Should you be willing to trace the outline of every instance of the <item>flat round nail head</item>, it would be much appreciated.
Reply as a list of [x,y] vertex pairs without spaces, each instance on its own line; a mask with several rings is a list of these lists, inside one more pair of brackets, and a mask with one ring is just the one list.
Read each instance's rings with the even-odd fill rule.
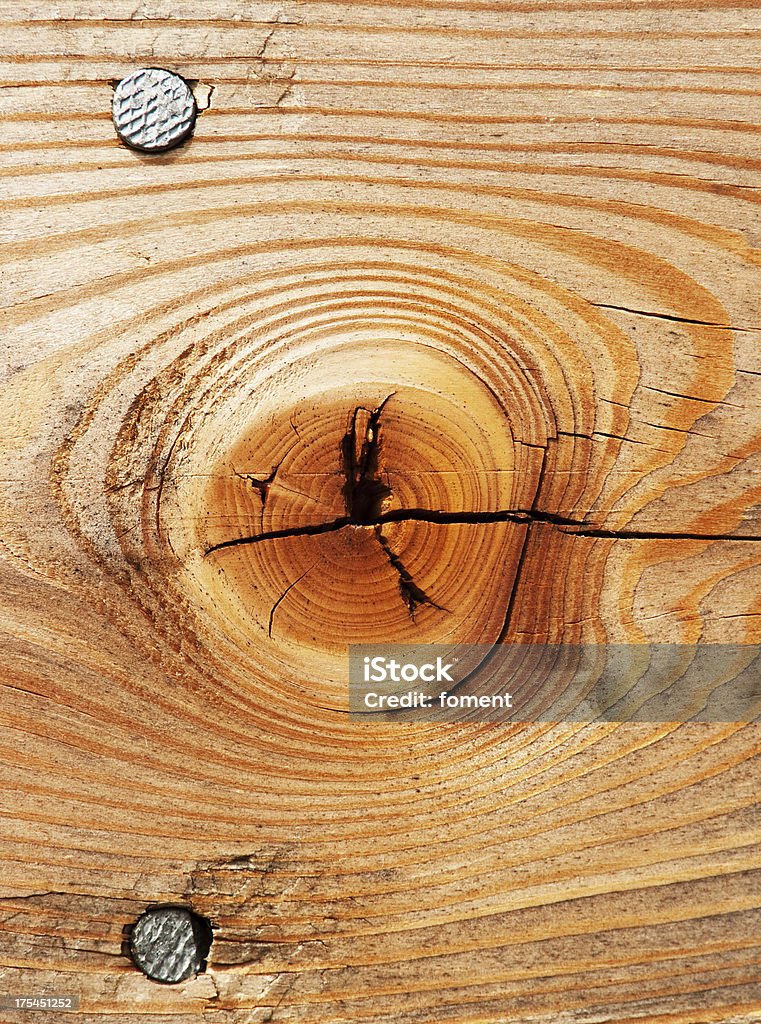
[[115,88],[112,105],[113,122],[120,138],[128,147],[147,153],[164,152],[180,144],[192,134],[197,114],[197,105],[189,85],[181,76],[162,69],[150,68],[135,71],[121,80]]
[[148,910],[136,922],[129,937],[133,961],[141,971],[153,980],[168,983],[177,983],[202,970],[209,952],[211,941],[211,931],[207,921],[189,910],[179,907],[161,907]]

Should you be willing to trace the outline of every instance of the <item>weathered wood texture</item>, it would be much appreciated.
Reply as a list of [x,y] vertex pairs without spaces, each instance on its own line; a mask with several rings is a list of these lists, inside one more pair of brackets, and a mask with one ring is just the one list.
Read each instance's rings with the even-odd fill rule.
[[[756,642],[761,638],[759,155],[761,4],[682,0],[428,0],[268,2],[17,1],[0,5],[3,313],[1,586],[3,815],[0,848],[0,991],[80,993],[83,1021],[284,1022],[720,1022],[761,1020],[758,726],[720,725],[357,726],[346,719],[345,640],[494,639]],[[118,144],[109,116],[112,82],[137,67],[155,65],[180,72],[209,103],[190,143],[164,157],[142,157]],[[216,925],[209,972],[173,988],[150,983],[120,954],[123,927],[155,901],[188,903]],[[325,523],[346,512],[346,436],[360,459],[362,431],[383,401],[380,508],[462,512],[462,521],[369,524],[219,547],[236,538]],[[501,523],[471,517],[500,509],[520,513]]]

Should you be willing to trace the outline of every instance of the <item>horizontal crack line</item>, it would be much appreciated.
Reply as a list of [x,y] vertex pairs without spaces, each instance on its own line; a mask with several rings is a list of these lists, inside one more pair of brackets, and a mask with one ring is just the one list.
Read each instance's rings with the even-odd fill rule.
[[562,532],[583,537],[617,539],[663,539],[717,541],[761,541],[761,535],[716,534],[692,532],[667,532],[596,528],[581,521],[550,513],[527,509],[499,510],[479,512],[451,512],[413,508],[394,510],[381,514],[369,521],[359,523],[349,516],[344,516],[322,523],[262,532],[258,534],[236,538],[215,544],[204,551],[205,556],[225,549],[272,540],[303,536],[315,536],[339,531],[348,526],[371,528],[397,522],[416,521],[437,524],[480,524],[513,523],[524,525],[544,523],[563,528]]
[[593,307],[619,311],[645,317],[675,322],[740,332],[754,333],[759,328],[753,327],[741,327],[709,321],[705,321],[661,312],[641,310],[635,308],[599,302],[589,302]]

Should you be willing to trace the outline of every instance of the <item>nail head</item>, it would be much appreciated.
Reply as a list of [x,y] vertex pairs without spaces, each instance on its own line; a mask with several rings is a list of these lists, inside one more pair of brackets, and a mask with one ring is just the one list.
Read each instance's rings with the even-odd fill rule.
[[151,979],[166,983],[177,983],[204,969],[211,945],[212,934],[209,922],[204,918],[183,907],[156,907],[145,912],[135,923],[130,936],[130,948],[133,960],[138,968]]
[[197,108],[194,96],[188,84],[181,76],[162,69],[149,68],[137,70],[121,80],[115,87],[112,105],[113,122],[120,138],[131,148],[149,153],[160,153],[177,146],[191,134],[196,120]]

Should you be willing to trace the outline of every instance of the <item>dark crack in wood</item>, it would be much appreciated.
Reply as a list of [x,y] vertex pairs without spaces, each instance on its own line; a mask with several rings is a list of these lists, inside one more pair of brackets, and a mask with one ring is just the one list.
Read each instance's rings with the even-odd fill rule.
[[442,611],[449,611],[442,606],[438,604],[416,584],[412,576],[397,554],[392,549],[388,540],[383,534],[380,526],[375,525],[374,532],[376,537],[390,564],[398,574],[400,595],[408,610],[410,618],[414,622],[417,608],[422,605],[427,605]]
[[395,393],[391,393],[377,408],[371,410],[361,405],[355,408],[340,446],[343,471],[345,478],[343,493],[346,511],[349,521],[356,525],[372,525],[381,513],[384,500],[391,495],[391,488],[378,474],[378,460],[381,444],[380,419],[383,409]]

